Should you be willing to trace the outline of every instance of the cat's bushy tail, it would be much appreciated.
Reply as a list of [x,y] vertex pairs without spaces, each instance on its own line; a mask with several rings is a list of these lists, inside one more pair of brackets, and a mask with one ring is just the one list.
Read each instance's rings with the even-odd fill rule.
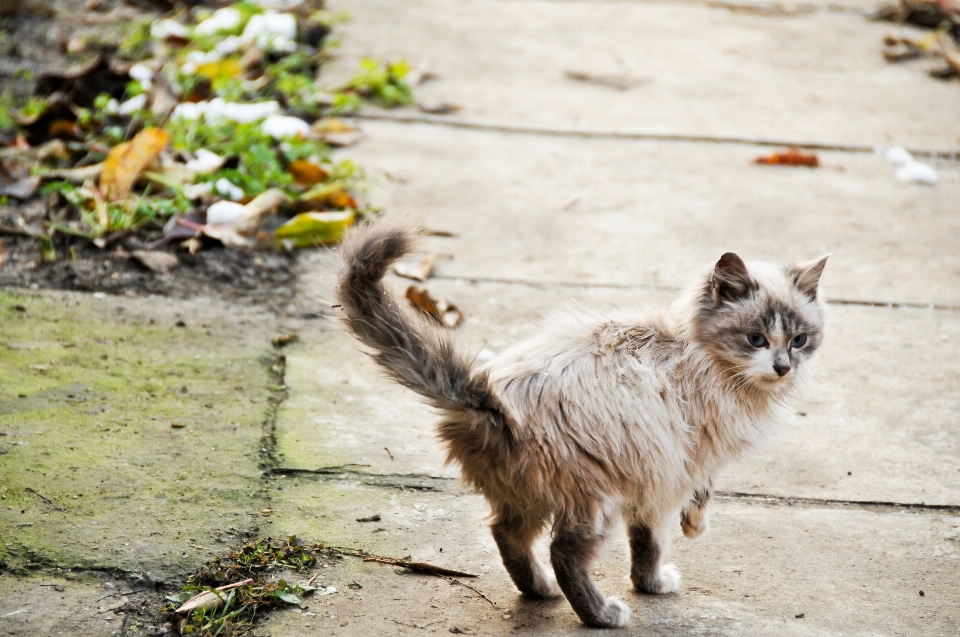
[[[427,398],[432,405],[448,412],[471,413],[465,420],[475,423],[486,421],[496,429],[501,429],[504,424],[504,413],[499,401],[489,388],[486,374],[473,370],[471,361],[458,352],[452,340],[437,327],[406,310],[385,287],[382,280],[390,266],[413,249],[417,242],[418,234],[400,223],[382,220],[355,233],[344,245],[345,268],[339,282],[338,294],[348,328],[362,342],[375,350],[373,357],[396,381]],[[494,432],[487,431],[482,434],[485,438]],[[449,435],[448,440],[459,436]]]

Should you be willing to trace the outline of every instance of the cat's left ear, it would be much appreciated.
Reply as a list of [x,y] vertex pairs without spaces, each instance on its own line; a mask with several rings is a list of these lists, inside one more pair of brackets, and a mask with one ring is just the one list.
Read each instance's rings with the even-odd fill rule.
[[815,260],[809,262],[797,264],[789,268],[789,274],[798,290],[806,296],[812,301],[817,299],[819,281],[827,261],[831,254],[827,254]]

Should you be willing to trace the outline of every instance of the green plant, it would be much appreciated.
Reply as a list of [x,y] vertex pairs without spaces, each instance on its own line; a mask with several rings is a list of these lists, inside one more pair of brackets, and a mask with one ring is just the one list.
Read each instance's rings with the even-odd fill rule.
[[353,93],[384,107],[389,108],[410,104],[413,100],[411,90],[405,79],[409,71],[408,65],[403,60],[381,64],[370,58],[363,58],[360,63],[360,71],[338,93],[344,97],[334,103],[333,108],[336,112],[344,112],[357,107],[357,100],[345,96]]

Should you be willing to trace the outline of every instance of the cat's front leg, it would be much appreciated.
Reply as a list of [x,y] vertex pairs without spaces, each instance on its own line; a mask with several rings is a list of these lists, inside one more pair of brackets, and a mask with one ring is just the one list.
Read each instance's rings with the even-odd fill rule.
[[680,587],[681,574],[674,564],[662,564],[669,539],[668,526],[663,524],[651,525],[643,521],[635,521],[629,524],[629,538],[632,558],[631,571],[631,581],[638,592],[650,594],[666,594],[676,592]]
[[712,498],[712,487],[709,485],[698,489],[694,492],[692,500],[687,504],[681,512],[681,529],[686,537],[692,539],[698,537],[706,531],[709,527],[709,513],[708,506]]

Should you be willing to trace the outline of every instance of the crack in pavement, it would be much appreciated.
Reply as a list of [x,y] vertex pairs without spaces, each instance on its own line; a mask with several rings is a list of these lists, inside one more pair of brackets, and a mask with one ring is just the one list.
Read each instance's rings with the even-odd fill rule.
[[[764,147],[794,147],[811,150],[866,154],[873,154],[875,146],[855,144],[836,144],[816,141],[776,140],[734,136],[712,136],[669,133],[633,132],[565,129],[464,120],[435,116],[364,112],[345,116],[366,120],[400,124],[420,124],[501,133],[591,139],[603,139],[633,141],[652,141],[725,144]],[[960,160],[960,152],[941,150],[910,148],[908,152],[915,156],[955,161]]]
[[714,492],[713,496],[719,499],[773,506],[801,506],[813,508],[856,509],[871,511],[879,513],[898,512],[937,513],[949,513],[960,514],[960,505],[915,503],[904,503],[884,501],[827,499],[734,492]]
[[369,486],[426,492],[441,492],[446,490],[456,479],[435,475],[412,473],[408,474],[398,473],[371,473],[360,470],[370,465],[352,464],[345,464],[311,469],[307,469],[283,467],[276,467],[270,472],[274,475],[297,476],[307,476],[326,481],[342,481],[353,480]]

